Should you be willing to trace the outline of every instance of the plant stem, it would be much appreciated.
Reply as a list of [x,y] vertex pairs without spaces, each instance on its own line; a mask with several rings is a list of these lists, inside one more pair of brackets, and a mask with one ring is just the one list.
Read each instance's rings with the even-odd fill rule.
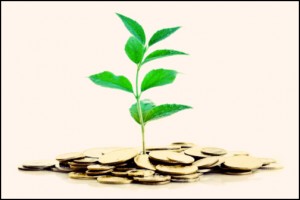
[[136,78],[136,92],[137,108],[138,112],[140,121],[142,136],[142,146],[143,154],[146,154],[145,141],[145,126],[142,113],[142,109],[140,103],[140,99],[141,93],[139,92],[139,88],[138,79],[140,67],[141,66],[140,63],[137,67]]

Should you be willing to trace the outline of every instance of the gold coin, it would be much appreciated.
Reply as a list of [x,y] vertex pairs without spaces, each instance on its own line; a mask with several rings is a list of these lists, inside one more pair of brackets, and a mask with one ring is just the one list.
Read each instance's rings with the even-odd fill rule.
[[171,180],[171,176],[159,175],[152,175],[154,176],[138,177],[133,177],[134,180],[140,182],[160,182],[169,181]]
[[181,175],[172,175],[172,179],[194,179],[199,177],[203,174],[201,173],[193,173],[195,174]]
[[56,158],[56,160],[61,161],[66,161],[71,160],[80,159],[85,157],[85,155],[79,152],[71,152],[73,153],[69,153],[58,155]]
[[272,163],[265,165],[259,168],[262,169],[271,169],[269,170],[282,169],[283,167],[283,166],[277,163]]
[[120,177],[118,176],[123,177],[127,177],[128,175],[127,171],[112,171],[111,173],[114,175]]
[[51,171],[55,172],[64,173],[68,173],[72,171],[73,170],[68,171],[62,170],[56,167],[52,167],[54,168],[51,168]]
[[196,178],[188,179],[178,179],[172,178],[171,181],[174,182],[196,182],[200,180],[200,177]]
[[227,167],[231,169],[242,170],[253,170],[261,167],[263,163],[262,162],[260,159],[248,156],[232,156],[234,157],[230,157],[226,158],[224,163],[223,164]]
[[17,169],[24,171],[42,171],[47,169],[44,168],[28,168],[21,165],[17,167],[19,168]]
[[160,151],[153,151],[149,153],[149,158],[159,162],[171,164],[179,164],[178,162],[172,161],[167,157],[172,153],[172,152],[164,150]]
[[119,167],[128,167],[129,163],[124,162],[124,163],[115,164],[112,166]]
[[73,162],[78,163],[89,163],[87,164],[98,162],[98,158],[85,158],[81,159],[73,160]]
[[223,163],[225,162],[225,157],[223,156],[212,156],[218,158],[218,162],[217,162],[214,164],[207,167],[205,168],[212,168],[218,166],[219,166]]
[[184,151],[185,154],[196,158],[203,158],[210,157],[210,155],[203,154],[201,151],[201,148],[199,147],[194,147],[190,148]]
[[163,173],[177,175],[193,174],[193,173],[197,172],[198,168],[195,166],[189,166],[175,165],[171,166],[163,165],[157,165],[156,168],[159,171]]
[[103,165],[95,164],[97,165],[92,164],[94,165],[88,165],[87,168],[88,170],[93,171],[100,171],[105,170],[103,171],[113,169],[115,168],[115,166]]
[[86,167],[91,164],[89,163],[76,163],[72,161],[71,161],[69,162],[68,163],[68,164],[73,166],[76,167]]
[[156,147],[148,147],[147,146],[146,151],[152,151],[167,150],[177,150],[181,148],[181,146],[177,145],[169,145],[171,146],[158,147],[160,146]]
[[101,176],[97,178],[97,181],[101,183],[114,184],[127,184],[132,182],[133,181],[129,179],[124,177],[118,177],[106,175],[105,176]]
[[170,145],[177,145],[181,147],[182,148],[190,148],[194,146],[196,146],[196,144],[188,142],[174,142]]
[[113,171],[113,169],[109,169],[109,170],[95,171],[91,171],[87,170],[86,173],[86,174],[90,176],[99,175],[107,174]]
[[276,160],[272,158],[259,158],[263,163],[263,165],[267,165],[272,163],[276,163]]
[[70,167],[72,170],[73,171],[80,171],[85,170],[88,168],[85,166],[76,166],[70,165]]
[[128,148],[124,148],[126,149],[121,149],[107,153],[108,154],[105,154],[99,158],[99,162],[102,164],[108,164],[106,165],[113,164],[117,164],[125,162],[135,157],[138,153],[136,150],[137,149]]
[[196,172],[201,173],[207,173],[213,171],[212,169],[198,169],[198,171]]
[[174,161],[178,163],[186,164],[190,164],[194,162],[194,158],[192,157],[181,153],[171,152],[167,157],[169,160]]
[[128,176],[133,177],[143,177],[152,176],[154,173],[155,172],[151,170],[139,169],[135,169],[137,170],[133,170],[127,171]]
[[130,167],[116,167],[114,170],[114,171],[127,172],[132,170],[136,170],[136,168]]
[[150,162],[149,157],[148,155],[143,154],[141,155],[137,155],[134,159],[135,164],[138,166],[138,167],[147,169],[152,170],[156,170],[154,165]]
[[98,158],[103,155],[112,151],[114,151],[122,148],[118,147],[107,147],[105,148],[91,148],[84,151],[83,154],[88,157]]
[[234,156],[249,156],[249,153],[245,151],[232,151],[234,152],[229,152]]
[[96,179],[97,177],[90,176],[86,175],[88,174],[75,172],[71,172],[68,174],[70,178],[77,179]]
[[253,171],[252,170],[249,170],[245,171],[224,171],[225,174],[232,175],[248,175],[253,173]]
[[211,156],[213,157],[203,158],[194,162],[193,165],[198,167],[199,168],[205,168],[215,164],[219,161],[219,157],[217,157]]
[[227,151],[221,148],[209,147],[205,147],[201,149],[201,151],[202,153],[214,156],[218,156],[227,154]]
[[149,182],[145,181],[145,182],[140,181],[140,182],[137,183],[148,185],[162,185],[170,183],[170,181],[166,181],[154,182]]
[[55,165],[57,162],[58,161],[46,160],[36,160],[34,161],[28,161],[24,163],[23,162],[23,167],[30,168],[41,168],[41,169],[45,168],[49,168],[55,166]]
[[56,164],[55,167],[57,170],[55,171],[59,171],[64,172],[62,171],[66,172],[70,172],[73,170],[68,166],[69,167],[65,167],[59,164]]

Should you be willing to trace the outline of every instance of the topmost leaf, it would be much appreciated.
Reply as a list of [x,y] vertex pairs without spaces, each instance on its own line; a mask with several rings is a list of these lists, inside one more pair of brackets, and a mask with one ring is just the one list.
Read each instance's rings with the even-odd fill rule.
[[120,18],[123,22],[125,26],[133,36],[135,36],[144,46],[146,39],[145,34],[143,29],[141,25],[132,19],[125,16],[121,14],[117,13],[116,13]]
[[166,38],[172,34],[173,33],[181,27],[174,27],[172,28],[168,28],[162,29],[154,33],[150,40],[148,44],[150,46]]

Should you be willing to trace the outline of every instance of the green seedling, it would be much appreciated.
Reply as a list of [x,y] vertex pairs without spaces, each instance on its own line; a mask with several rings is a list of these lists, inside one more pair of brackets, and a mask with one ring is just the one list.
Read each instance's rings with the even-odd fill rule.
[[188,55],[185,53],[180,51],[168,49],[163,49],[155,50],[146,55],[147,52],[150,47],[168,37],[181,27],[176,27],[161,29],[154,33],[148,42],[146,42],[146,38],[144,30],[142,26],[134,20],[118,13],[117,16],[121,19],[125,26],[131,34],[125,45],[125,51],[130,60],[136,65],[136,70],[135,91],[133,88],[132,84],[129,79],[122,75],[116,75],[108,71],[103,72],[89,76],[90,80],[96,84],[105,87],[119,89],[133,94],[135,98],[136,102],[131,106],[129,110],[132,117],[141,127],[142,139],[143,154],[146,154],[145,139],[145,125],[150,121],[169,116],[179,111],[191,108],[190,106],[178,104],[169,104],[155,105],[151,100],[141,100],[142,93],[152,88],[173,83],[177,75],[177,71],[169,69],[165,69],[161,68],[152,70],[145,75],[141,84],[139,84],[139,73],[143,65],[157,59],[175,55]]

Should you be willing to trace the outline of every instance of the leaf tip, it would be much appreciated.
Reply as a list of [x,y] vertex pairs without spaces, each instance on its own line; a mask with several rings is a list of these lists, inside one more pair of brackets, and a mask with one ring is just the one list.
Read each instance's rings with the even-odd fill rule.
[[123,15],[119,13],[116,12],[115,14],[119,17],[122,17]]

